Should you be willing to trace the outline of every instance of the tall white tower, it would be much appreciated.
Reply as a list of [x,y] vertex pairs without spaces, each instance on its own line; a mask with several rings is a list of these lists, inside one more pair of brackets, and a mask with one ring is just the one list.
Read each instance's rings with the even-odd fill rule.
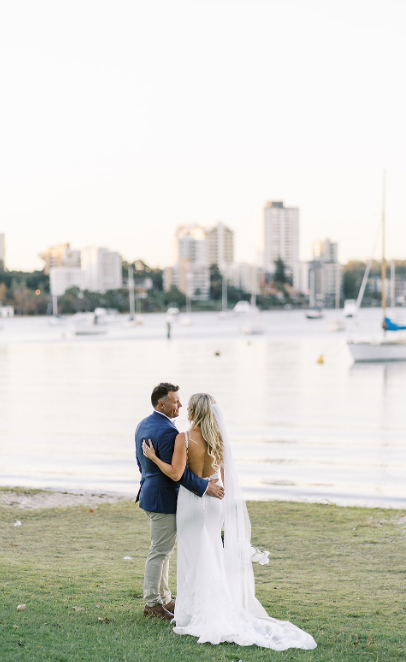
[[299,263],[299,209],[284,207],[283,202],[267,202],[264,209],[264,268],[271,272],[275,272],[275,261],[280,257],[286,266],[295,274]]

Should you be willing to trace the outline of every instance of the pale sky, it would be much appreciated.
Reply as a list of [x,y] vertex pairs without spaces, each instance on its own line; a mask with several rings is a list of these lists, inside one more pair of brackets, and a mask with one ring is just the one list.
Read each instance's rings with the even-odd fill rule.
[[381,211],[382,169],[387,168],[387,257],[406,258],[406,100],[405,83],[406,43],[406,2],[400,0],[52,0],[3,1],[0,13],[0,232],[6,233],[8,267],[28,270],[42,267],[37,254],[51,244],[69,241],[75,249],[94,244],[119,250],[126,260],[143,259],[154,267],[171,263],[173,234],[178,224],[224,222],[236,231],[237,260],[255,261],[261,248],[263,204],[268,200],[284,200],[286,205],[300,207],[301,258],[310,258],[312,240],[327,236],[339,242],[339,259],[369,258]]

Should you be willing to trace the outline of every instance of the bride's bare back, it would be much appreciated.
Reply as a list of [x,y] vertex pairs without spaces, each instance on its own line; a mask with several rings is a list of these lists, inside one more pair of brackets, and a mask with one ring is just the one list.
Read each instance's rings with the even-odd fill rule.
[[[199,477],[206,478],[212,476],[215,471],[213,467],[213,459],[208,452],[208,447],[202,435],[200,428],[193,428],[188,434],[189,443],[188,456],[188,468]],[[185,437],[184,432],[181,436]]]

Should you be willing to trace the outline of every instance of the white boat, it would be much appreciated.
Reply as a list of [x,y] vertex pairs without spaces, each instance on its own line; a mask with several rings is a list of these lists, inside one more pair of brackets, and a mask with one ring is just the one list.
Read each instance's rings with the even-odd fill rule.
[[144,323],[143,317],[139,315],[135,315],[134,318],[131,318],[124,324],[125,328],[133,328],[140,325],[143,325]]
[[[341,282],[340,271],[340,266],[337,262],[336,266],[335,281],[335,308],[337,315],[339,315],[340,307]],[[337,317],[330,321],[329,327],[330,331],[335,332],[345,331],[346,327],[345,321],[341,317]]]
[[[133,328],[144,323],[144,321],[141,315],[141,300],[142,294],[138,292],[135,298],[135,288],[133,276],[133,269],[130,265],[128,268],[128,279],[129,299],[129,303],[130,315],[129,320],[124,324],[125,328]],[[135,306],[135,299],[136,301],[136,309]]]
[[72,325],[70,328],[70,332],[74,335],[79,336],[98,335],[102,335],[107,333],[107,329],[103,328],[93,325],[88,325],[82,324],[84,325]]
[[227,280],[225,275],[223,273],[222,278],[222,309],[218,316],[218,319],[221,320],[227,319],[232,313],[233,312],[227,310],[228,306],[227,301]]
[[14,308],[10,305],[3,305],[0,301],[0,318],[7,318],[14,317]]
[[48,325],[53,327],[57,326],[58,327],[66,323],[66,318],[60,317],[62,316],[57,315],[57,316],[50,317],[48,321]]
[[120,320],[118,311],[115,309],[108,309],[99,307],[94,310],[94,323],[101,325],[107,324],[116,323]]
[[306,313],[306,319],[319,319],[323,318],[323,312],[321,307],[315,305],[315,274],[314,269],[311,269],[310,274],[310,300],[309,302],[310,306]]
[[235,305],[233,309],[234,314],[248,314],[252,312],[252,308],[250,302],[246,301],[240,301],[235,304]]
[[[263,321],[262,314],[256,306],[256,301],[255,284],[253,279],[251,298],[250,304],[247,302],[239,302],[235,305],[242,304],[248,304],[248,314],[245,319],[243,324],[240,326],[239,331],[247,335],[261,335],[265,333],[265,325]],[[245,306],[242,307],[245,309]]]
[[398,339],[391,339],[387,338],[382,340],[370,341],[352,340],[348,341],[348,347],[355,362],[397,361],[406,361],[406,338]]
[[323,312],[321,308],[309,308],[307,312],[306,313],[306,318],[309,319],[320,319],[324,317],[324,316]]
[[355,362],[399,361],[406,361],[406,336],[402,334],[398,335],[398,331],[406,331],[406,325],[397,324],[386,316],[386,290],[385,286],[386,274],[385,241],[385,194],[386,174],[384,170],[383,185],[382,226],[382,252],[381,269],[382,291],[382,305],[383,319],[382,323],[383,333],[383,337],[369,340],[348,339],[347,345]]
[[344,309],[343,311],[344,317],[355,317],[357,313],[357,303],[356,301],[351,299],[352,300],[345,300],[344,305]]
[[73,315],[69,329],[70,334],[78,336],[97,335],[107,334],[107,330],[104,325],[100,325],[96,322],[97,318],[93,312],[80,312]]

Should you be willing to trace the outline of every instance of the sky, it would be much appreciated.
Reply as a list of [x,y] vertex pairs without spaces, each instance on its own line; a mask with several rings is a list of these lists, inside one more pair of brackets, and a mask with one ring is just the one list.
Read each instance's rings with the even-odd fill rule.
[[310,259],[312,241],[326,237],[339,242],[339,260],[369,259],[382,212],[382,170],[387,169],[387,258],[406,259],[406,98],[404,83],[406,2],[400,0],[112,0],[12,0],[0,8],[0,231],[6,234],[6,263],[9,270],[43,268],[39,253],[51,245],[68,241],[74,249],[97,244],[120,252],[125,260],[142,259],[153,267],[171,264],[174,231],[179,224],[224,222],[236,232],[236,260],[258,262],[261,256],[263,208],[267,200],[278,200],[300,208],[300,257]]

